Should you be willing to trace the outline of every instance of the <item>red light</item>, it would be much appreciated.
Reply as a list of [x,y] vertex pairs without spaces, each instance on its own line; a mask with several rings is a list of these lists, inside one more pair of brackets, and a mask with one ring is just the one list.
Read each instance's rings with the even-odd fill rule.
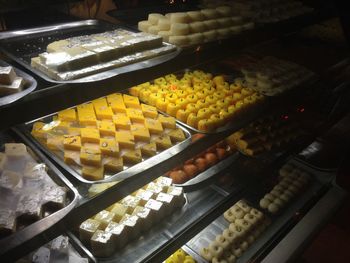
[[286,120],[290,119],[289,118],[289,117],[290,116],[286,115],[282,117]]
[[305,108],[301,108],[300,111],[300,112],[304,112],[305,110]]

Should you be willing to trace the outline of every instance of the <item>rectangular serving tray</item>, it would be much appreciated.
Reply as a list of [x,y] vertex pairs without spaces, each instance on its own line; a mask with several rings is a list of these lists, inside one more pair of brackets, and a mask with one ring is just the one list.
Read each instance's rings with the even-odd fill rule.
[[138,174],[138,173],[147,169],[166,160],[172,156],[182,151],[186,148],[191,144],[191,133],[181,126],[177,124],[177,128],[180,128],[184,133],[187,138],[183,141],[178,143],[170,148],[159,153],[152,157],[147,159],[124,170],[101,180],[93,181],[84,179],[77,170],[63,162],[63,158],[53,153],[32,136],[31,131],[32,126],[35,121],[42,120],[51,120],[51,116],[52,116],[58,113],[53,113],[49,115],[42,118],[37,119],[18,126],[16,130],[18,132],[42,151],[59,165],[71,175],[81,182],[87,184],[104,183],[114,181],[120,181],[129,178]]
[[[31,67],[31,58],[37,56],[41,53],[46,51],[47,45],[55,41],[75,36],[92,34],[106,32],[104,31],[119,29],[126,29],[132,31],[136,31],[131,28],[125,26],[109,24],[109,23],[97,20],[84,20],[76,22],[65,23],[42,27],[0,33],[0,50],[10,58],[38,76],[49,82],[56,83],[81,83],[98,81],[110,78],[124,73],[154,66],[160,64],[173,58],[180,53],[180,49],[176,48],[174,52],[166,54],[146,60],[119,67],[78,79],[73,80],[61,81],[53,79],[40,71]],[[170,44],[163,42],[163,46],[172,44]]]
[[11,257],[23,249],[25,249],[29,246],[36,246],[38,247],[44,244],[37,244],[33,245],[32,240],[41,235],[46,231],[51,231],[55,228],[55,224],[59,223],[76,205],[80,197],[77,190],[75,188],[51,162],[39,151],[37,147],[28,140],[22,136],[13,136],[10,134],[3,140],[1,140],[1,144],[5,142],[11,142],[15,141],[24,143],[30,150],[29,153],[31,153],[36,160],[43,163],[47,166],[47,173],[56,184],[67,189],[67,200],[68,204],[63,208],[34,223],[29,225],[22,229],[7,237],[0,239],[0,258],[6,258],[9,254]]

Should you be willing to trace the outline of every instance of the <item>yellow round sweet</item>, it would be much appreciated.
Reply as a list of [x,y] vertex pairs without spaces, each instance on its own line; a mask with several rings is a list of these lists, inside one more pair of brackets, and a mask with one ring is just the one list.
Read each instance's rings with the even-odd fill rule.
[[221,91],[221,90],[226,89],[227,89],[231,86],[230,85],[228,82],[225,82],[217,84],[216,88]]
[[178,98],[184,98],[189,94],[184,90],[178,90],[174,93],[176,94]]
[[210,95],[205,98],[205,99],[208,104],[215,104],[216,102],[216,98],[212,95]]
[[197,113],[199,109],[198,106],[194,103],[189,103],[188,105],[187,103],[186,109],[188,112],[193,113]]
[[198,130],[205,131],[211,131],[215,129],[215,127],[212,121],[208,119],[202,119],[198,121]]
[[216,102],[216,104],[218,107],[218,108],[222,109],[227,108],[230,104],[230,103],[229,99],[232,101],[232,98],[226,99],[225,97],[225,99],[221,99]]
[[206,108],[210,105],[204,100],[206,99],[199,99],[196,103],[196,104],[199,109],[204,108]]
[[166,79],[162,77],[156,79],[155,78],[154,83],[161,86],[162,85],[167,83]]
[[183,98],[180,98],[176,100],[176,104],[180,106],[181,109],[185,109],[188,102],[187,99]]
[[223,99],[225,96],[226,95],[222,92],[218,91],[214,93],[213,92],[213,96],[218,100]]
[[177,79],[176,75],[172,74],[169,74],[164,77],[167,82],[168,80],[168,82],[172,80],[177,80]]
[[215,84],[217,86],[224,83],[225,81],[224,76],[222,75],[217,75],[219,76],[215,76],[213,79],[213,81]]
[[195,92],[198,92],[204,89],[204,87],[202,83],[201,81],[201,83],[197,83],[193,85],[193,90],[194,88]]
[[202,90],[198,92],[196,92],[197,97],[200,99],[205,99],[209,94],[207,90],[205,89]]
[[232,95],[233,101],[233,103],[237,103],[238,101],[242,99],[242,94],[240,93],[235,93]]
[[139,86],[134,86],[129,89],[129,93],[134,96],[138,97],[139,95],[139,93],[142,88],[142,86],[138,85]]
[[234,83],[230,85],[230,89],[231,88],[233,92],[240,92],[242,88],[243,87],[235,83]]
[[197,116],[197,114],[192,112],[192,113],[189,114],[187,120],[187,124],[195,128],[197,128],[197,125],[200,119]]
[[221,127],[224,123],[223,124],[223,119],[221,118],[219,114],[213,114],[210,116],[210,120],[213,125],[214,129],[215,128]]
[[201,119],[208,119],[212,113],[213,112],[209,109],[211,108],[203,108],[199,109],[197,113],[197,117]]
[[170,102],[171,102],[175,103],[178,98],[176,94],[172,92],[170,93],[169,93],[164,97]]
[[151,92],[151,91],[146,88],[144,88],[140,90],[139,95],[140,99],[145,102],[147,103],[149,102],[149,98],[152,93]]
[[219,113],[221,109],[217,104],[213,104],[209,106],[209,110],[210,109],[212,113]]
[[179,109],[176,114],[176,118],[180,121],[184,122],[185,124],[187,121],[188,115],[191,113],[184,109]]
[[195,93],[195,89],[191,86],[189,86],[185,88],[185,92],[186,91],[188,95],[194,94]]
[[179,105],[175,103],[172,102],[168,103],[168,104],[166,108],[166,112],[170,115],[174,117],[175,117],[178,110],[181,109],[180,105]]
[[149,85],[148,89],[152,92],[159,92],[157,91],[161,88],[157,85]]
[[167,104],[170,102],[165,98],[164,97],[159,99],[158,99],[156,103],[156,107],[161,111],[166,112],[167,106]]
[[196,103],[198,99],[198,97],[194,94],[189,94],[191,95],[187,95],[186,99],[191,103]]
[[153,105],[151,106],[156,106],[156,104],[157,100],[163,97],[162,94],[158,93],[152,93],[149,97],[148,104]]

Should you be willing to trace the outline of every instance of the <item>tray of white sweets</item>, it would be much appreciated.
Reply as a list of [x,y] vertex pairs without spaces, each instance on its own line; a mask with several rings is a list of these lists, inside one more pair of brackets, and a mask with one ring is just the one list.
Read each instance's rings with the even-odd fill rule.
[[0,107],[14,102],[30,93],[36,88],[37,84],[36,80],[31,76],[21,70],[10,65],[4,61],[0,60]]
[[161,36],[154,36],[147,33],[132,31],[123,27],[96,20],[87,20],[82,21],[9,32],[0,34],[0,48],[5,54],[15,61],[49,82],[60,83],[76,83],[89,82],[107,79],[120,74],[153,66],[166,61],[174,57],[180,52],[176,46],[163,42]]
[[176,123],[175,118],[165,116],[159,113],[156,108],[139,102],[138,98],[125,94],[115,93],[56,113],[30,122],[25,125],[20,126],[22,137],[30,140],[75,178],[84,183],[109,182],[129,178],[167,159],[188,147],[191,142],[191,134],[185,129]]
[[0,256],[5,258],[16,256],[19,250],[22,253],[31,249],[35,249],[38,244],[32,241],[41,235],[51,231],[54,224],[58,223],[62,219],[75,207],[79,197],[78,192],[53,164],[30,143],[23,144],[20,139],[11,135],[2,135],[0,139],[0,219]]

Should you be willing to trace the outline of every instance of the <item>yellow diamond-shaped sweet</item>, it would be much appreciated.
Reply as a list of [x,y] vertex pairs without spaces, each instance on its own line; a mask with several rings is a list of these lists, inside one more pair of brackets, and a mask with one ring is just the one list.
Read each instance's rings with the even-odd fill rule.
[[176,122],[175,118],[174,118],[170,116],[168,117],[163,115],[159,115],[158,120],[161,124],[162,124],[163,128],[167,128],[174,129],[176,128]]
[[155,134],[159,134],[163,132],[163,128],[160,122],[157,120],[147,118],[146,120],[145,118],[145,125],[148,129],[150,133]]
[[82,147],[80,153],[80,162],[83,164],[91,166],[100,166],[101,164],[101,157],[100,150],[98,150],[90,148]]
[[158,113],[157,109],[153,106],[148,105],[144,104],[141,104],[141,109],[143,113],[144,116],[147,117],[155,119],[158,115]]
[[146,127],[139,125],[131,125],[131,132],[133,135],[135,139],[135,141],[142,141],[149,142],[150,138],[150,134],[148,129]]
[[138,97],[131,96],[126,94],[123,94],[123,96],[124,102],[126,107],[131,108],[140,108],[140,103]]
[[101,152],[103,155],[114,156],[118,156],[119,152],[119,146],[115,139],[107,139],[103,138],[101,139],[100,140],[100,148]]
[[58,119],[62,121],[66,121],[73,122],[77,120],[76,113],[75,109],[68,109],[58,112]]
[[125,115],[120,115],[113,116],[113,121],[117,129],[130,130],[131,125],[131,121],[129,117]]
[[104,170],[103,166],[101,167],[97,167],[83,166],[82,169],[82,175],[85,179],[93,181],[100,180],[102,180],[104,177]]
[[127,116],[131,119],[131,121],[140,123],[144,123],[145,119],[141,110],[142,109],[127,108],[126,111]]
[[135,141],[134,136],[130,133],[132,132],[123,131],[120,131],[116,132],[115,138],[121,148],[131,148],[133,149],[135,145]]
[[123,161],[122,157],[109,157],[105,159],[104,160],[104,167],[106,171],[114,173],[118,172],[123,171],[123,166],[124,168]]
[[94,128],[81,128],[81,140],[83,143],[86,142],[99,143],[100,139],[100,137],[99,130]]
[[98,121],[97,125],[98,127],[99,133],[100,131],[101,136],[113,136],[114,138],[115,132],[115,124],[113,122],[107,121]]
[[163,135],[161,136],[160,136],[156,138],[155,138],[154,142],[156,143],[157,147],[158,148],[163,150],[166,149],[170,148],[172,145],[172,143],[170,137],[167,135]]
[[177,142],[181,142],[181,141],[185,140],[186,137],[185,136],[184,132],[179,128],[178,128],[174,130],[171,130],[168,134],[170,138],[173,143]]
[[156,144],[155,142],[150,142],[152,143],[142,145],[141,147],[141,151],[142,155],[151,157],[152,156],[156,155],[156,153],[157,149]]
[[134,149],[136,150],[131,150],[126,152],[122,157],[124,162],[130,164],[136,164],[142,162],[142,157],[141,150],[139,149]]
[[80,151],[81,147],[81,140],[80,136],[72,135],[74,136],[69,135],[65,135],[64,138],[63,143],[65,151],[66,150],[71,150]]

